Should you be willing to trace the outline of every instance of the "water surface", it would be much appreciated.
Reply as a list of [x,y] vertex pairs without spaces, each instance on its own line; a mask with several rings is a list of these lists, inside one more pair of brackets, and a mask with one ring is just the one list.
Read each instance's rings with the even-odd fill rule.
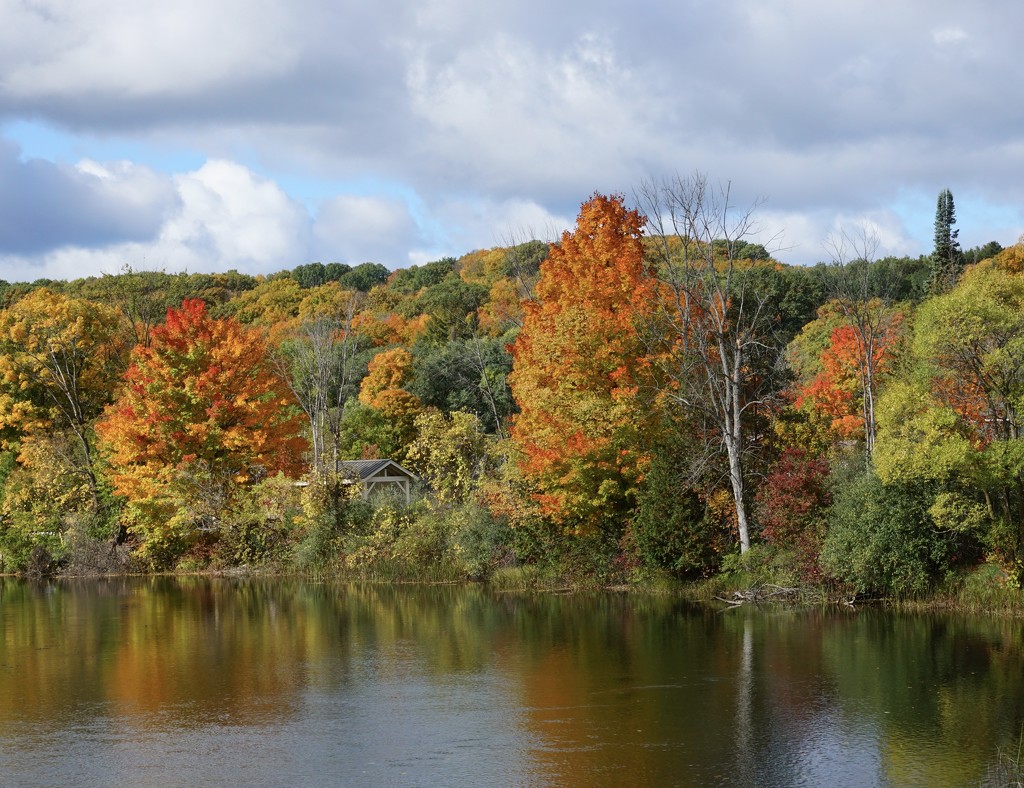
[[976,785],[990,777],[1000,749],[1015,752],[1024,722],[1024,624],[1015,620],[893,614],[874,610],[708,610],[660,596],[493,594],[479,587],[361,586],[317,584],[285,579],[146,578],[34,584],[0,580],[0,784],[7,785],[739,785]]

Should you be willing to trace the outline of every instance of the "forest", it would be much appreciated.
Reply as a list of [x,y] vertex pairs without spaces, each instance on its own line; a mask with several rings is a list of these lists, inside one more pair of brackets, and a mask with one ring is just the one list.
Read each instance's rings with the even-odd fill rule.
[[[30,574],[258,569],[386,579],[479,580],[523,586],[649,585],[706,582],[822,589],[845,598],[969,597],[979,602],[1018,600],[1024,565],[1024,277],[1024,243],[960,249],[952,193],[938,195],[934,248],[916,258],[876,257],[877,241],[866,231],[843,232],[828,241],[828,259],[814,266],[789,266],[752,239],[757,211],[733,207],[727,190],[698,175],[645,184],[630,206],[624,196],[595,194],[582,204],[575,226],[554,243],[527,240],[394,271],[381,264],[308,263],[268,276],[133,271],[69,281],[0,282],[0,553],[3,571]],[[343,460],[390,458],[419,476],[413,500],[383,494],[364,500]]]

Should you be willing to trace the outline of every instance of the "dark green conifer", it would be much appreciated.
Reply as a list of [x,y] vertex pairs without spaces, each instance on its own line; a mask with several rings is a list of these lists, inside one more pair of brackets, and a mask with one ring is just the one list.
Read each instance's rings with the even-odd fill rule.
[[964,258],[958,242],[958,230],[952,229],[955,222],[955,208],[952,194],[948,188],[942,191],[938,197],[935,220],[935,244],[930,263],[930,273],[928,285],[928,293],[934,295],[948,291],[958,282],[964,266]]

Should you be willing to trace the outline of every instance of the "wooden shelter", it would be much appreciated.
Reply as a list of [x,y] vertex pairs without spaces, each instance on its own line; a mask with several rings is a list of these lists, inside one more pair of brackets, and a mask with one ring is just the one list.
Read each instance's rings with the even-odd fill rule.
[[398,489],[404,494],[407,504],[410,500],[412,484],[418,477],[392,460],[388,459],[366,460],[344,461],[340,463],[341,469],[349,474],[361,484],[363,498],[367,499],[374,493],[391,489]]

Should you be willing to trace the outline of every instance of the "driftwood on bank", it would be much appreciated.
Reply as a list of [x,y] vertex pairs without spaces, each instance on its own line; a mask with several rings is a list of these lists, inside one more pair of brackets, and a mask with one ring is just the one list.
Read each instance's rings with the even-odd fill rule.
[[[715,596],[715,599],[732,607],[738,607],[750,603],[754,604],[771,602],[782,603],[822,603],[836,600],[828,600],[819,589],[811,589],[799,587],[789,587],[770,584],[758,585],[746,589],[733,591],[731,597]],[[852,607],[854,602],[854,598],[839,600],[844,604]]]

